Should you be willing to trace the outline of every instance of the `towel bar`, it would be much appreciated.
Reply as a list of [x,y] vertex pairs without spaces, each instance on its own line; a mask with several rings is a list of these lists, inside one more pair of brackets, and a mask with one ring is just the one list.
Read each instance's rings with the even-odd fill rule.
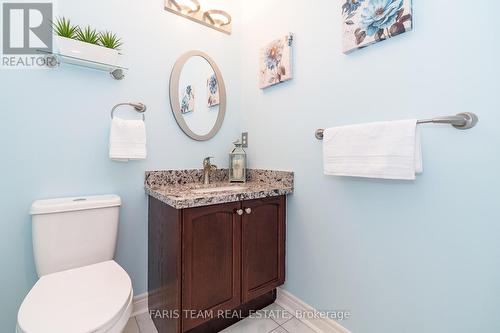
[[[431,119],[425,119],[416,121],[418,124],[435,123],[445,124],[449,124],[458,129],[463,130],[470,129],[474,127],[477,123],[479,119],[476,114],[467,112],[468,113],[460,113],[455,116],[440,117]],[[324,129],[318,129],[315,135],[318,140],[323,140]]]
[[134,108],[137,112],[142,114],[142,117],[144,121],[145,119],[144,113],[146,112],[147,108],[143,103],[119,103],[112,108],[111,112],[111,116],[112,120],[114,117],[114,113],[115,111],[118,107],[126,105],[134,107]]

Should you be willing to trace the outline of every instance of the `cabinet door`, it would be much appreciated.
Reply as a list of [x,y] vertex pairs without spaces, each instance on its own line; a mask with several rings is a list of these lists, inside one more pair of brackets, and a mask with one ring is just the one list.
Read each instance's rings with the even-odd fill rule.
[[217,316],[218,310],[229,310],[241,305],[241,217],[235,212],[242,207],[240,202],[189,209],[183,210],[183,228],[182,263],[183,267],[182,284],[183,331],[186,331],[212,319],[209,315]]
[[285,226],[286,200],[284,196],[279,197],[248,201],[243,202],[243,208],[245,212],[242,221],[242,291],[243,303],[271,291],[285,282]]

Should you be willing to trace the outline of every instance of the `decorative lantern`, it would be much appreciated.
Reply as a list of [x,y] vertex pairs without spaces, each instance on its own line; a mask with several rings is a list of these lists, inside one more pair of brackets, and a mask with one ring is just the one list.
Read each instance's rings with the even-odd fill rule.
[[239,139],[238,141],[234,142],[235,147],[228,156],[230,157],[229,164],[229,181],[233,183],[246,183],[246,153],[242,147],[242,144]]

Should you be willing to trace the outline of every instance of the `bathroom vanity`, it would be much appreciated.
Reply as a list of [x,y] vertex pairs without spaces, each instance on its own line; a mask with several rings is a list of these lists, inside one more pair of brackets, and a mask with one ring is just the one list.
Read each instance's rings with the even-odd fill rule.
[[211,185],[203,185],[203,170],[188,170],[184,171],[160,171],[147,173],[145,188],[149,196],[149,275],[148,284],[150,313],[159,333],[179,332],[217,332],[233,324],[245,316],[274,302],[276,295],[276,288],[285,282],[285,243],[286,195],[293,193],[293,173],[261,170],[248,170],[248,182],[244,184],[229,184],[227,170],[218,170],[211,174]]

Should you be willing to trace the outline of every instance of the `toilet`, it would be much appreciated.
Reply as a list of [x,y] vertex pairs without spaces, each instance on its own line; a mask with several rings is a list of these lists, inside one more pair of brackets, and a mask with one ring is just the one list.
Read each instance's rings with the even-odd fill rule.
[[123,268],[113,261],[117,239],[121,198],[115,195],[54,199],[37,201],[31,206],[33,246],[36,268],[39,279],[23,301],[18,312],[16,333],[121,333],[126,325],[132,312],[133,289],[130,278]]

